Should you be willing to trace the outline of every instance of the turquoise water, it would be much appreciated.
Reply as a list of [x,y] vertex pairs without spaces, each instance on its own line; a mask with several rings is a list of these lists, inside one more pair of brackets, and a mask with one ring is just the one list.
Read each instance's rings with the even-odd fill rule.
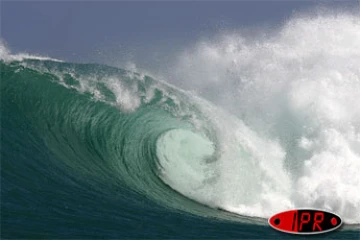
[[[217,181],[219,177],[213,166],[219,157],[219,139],[206,108],[207,103],[175,88],[146,76],[107,66],[94,64],[75,64],[44,60],[1,61],[1,238],[155,238],[242,239],[246,238],[263,239],[288,239],[296,237],[274,231],[266,224],[266,218],[232,213],[211,202],[215,195],[205,196],[209,189],[202,187]],[[348,224],[341,230],[314,238],[355,239],[359,236],[358,228]],[[240,152],[245,159],[248,153]]]

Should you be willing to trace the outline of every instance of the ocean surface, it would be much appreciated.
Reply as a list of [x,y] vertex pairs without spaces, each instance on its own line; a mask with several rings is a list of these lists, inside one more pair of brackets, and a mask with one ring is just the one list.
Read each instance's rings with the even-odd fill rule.
[[[206,239],[291,239],[304,238],[275,231],[268,226],[267,218],[280,211],[299,207],[318,208],[337,213],[346,222],[340,230],[311,237],[318,239],[359,239],[360,208],[359,179],[360,151],[360,77],[359,18],[351,16],[293,19],[275,35],[262,41],[250,42],[234,34],[214,42],[203,42],[181,56],[172,78],[167,81],[159,80],[140,71],[131,71],[99,64],[73,63],[22,54],[11,55],[4,46],[0,46],[1,92],[1,238],[16,238],[93,239],[97,238]],[[177,85],[172,83],[178,76],[186,78]]]

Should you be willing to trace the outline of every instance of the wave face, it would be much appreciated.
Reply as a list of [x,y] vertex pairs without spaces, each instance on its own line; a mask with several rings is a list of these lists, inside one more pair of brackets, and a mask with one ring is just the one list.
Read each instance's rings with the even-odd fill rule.
[[[215,141],[216,135],[196,99],[187,93],[143,75],[115,68],[94,64],[80,64],[34,59],[30,57],[20,61],[11,59],[0,60],[1,76],[1,182],[2,233],[4,237],[37,238],[46,236],[72,238],[76,236],[89,238],[107,236],[114,238],[124,237],[159,238],[175,236],[191,237],[191,232],[173,229],[169,221],[176,223],[183,220],[184,229],[189,229],[187,225],[199,221],[190,216],[171,214],[175,211],[200,216],[209,216],[225,219],[240,219],[232,214],[213,209],[185,197],[166,185],[162,179],[166,177],[175,161],[186,160],[184,156],[192,156],[198,163],[193,176],[211,157],[215,162],[213,155],[216,149]],[[180,173],[193,167],[179,161]],[[243,221],[260,222],[243,218]],[[172,148],[177,148],[178,152],[172,152]],[[142,231],[136,231],[140,226]]]
[[[357,102],[360,97],[360,47],[359,17],[347,16],[332,17],[296,18],[264,40],[254,40],[231,34],[215,42],[203,42],[181,56],[173,72],[183,89],[191,89],[198,93],[184,91],[145,75],[96,64],[74,64],[26,55],[12,56],[1,46],[1,98],[2,214],[7,218],[12,215],[14,206],[20,207],[24,203],[15,199],[27,199],[26,204],[33,206],[48,206],[49,210],[65,217],[67,208],[76,209],[81,208],[63,200],[81,195],[85,202],[96,197],[100,204],[117,204],[114,199],[137,204],[140,209],[145,198],[169,209],[185,211],[197,215],[229,219],[237,219],[232,214],[216,210],[221,209],[244,216],[266,218],[277,212],[296,207],[319,208],[337,213],[348,223],[360,223],[360,109]],[[138,203],[131,197],[134,193],[145,197]],[[100,196],[113,199],[111,203],[101,200]],[[41,216],[42,208],[34,207],[34,211]],[[43,202],[46,194],[52,202]],[[11,221],[4,223],[10,228]]]

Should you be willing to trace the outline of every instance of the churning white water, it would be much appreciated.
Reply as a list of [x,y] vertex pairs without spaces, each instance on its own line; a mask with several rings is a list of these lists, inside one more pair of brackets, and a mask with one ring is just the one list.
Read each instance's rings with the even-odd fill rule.
[[[295,17],[278,29],[250,37],[237,33],[224,34],[217,38],[200,42],[182,53],[168,77],[181,87],[209,100],[219,108],[204,104],[203,108],[216,130],[217,142],[211,145],[205,136],[197,137],[199,141],[195,144],[192,132],[169,132],[159,140],[158,153],[162,167],[162,179],[173,188],[188,197],[211,206],[246,215],[268,217],[278,211],[299,207],[318,208],[338,213],[348,223],[360,223],[360,16],[346,14],[337,15],[318,15],[314,17]],[[198,153],[187,156],[188,151]],[[210,155],[217,160],[208,161]]]

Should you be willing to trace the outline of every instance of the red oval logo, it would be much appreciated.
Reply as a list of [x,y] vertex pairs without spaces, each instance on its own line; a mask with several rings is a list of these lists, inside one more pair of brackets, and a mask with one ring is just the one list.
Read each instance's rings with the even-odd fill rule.
[[278,213],[271,217],[270,217],[268,221],[270,226],[279,231],[294,234],[318,234],[327,232],[332,231],[340,227],[342,223],[341,218],[337,215],[333,213],[320,210],[310,209],[296,209]]

